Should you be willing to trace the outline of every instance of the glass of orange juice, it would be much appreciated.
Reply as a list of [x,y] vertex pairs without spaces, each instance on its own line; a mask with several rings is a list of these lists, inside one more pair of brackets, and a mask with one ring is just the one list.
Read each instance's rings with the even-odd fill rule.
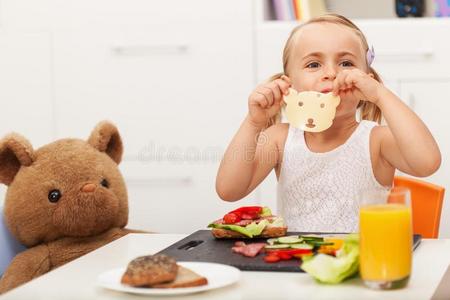
[[376,289],[391,289],[403,287],[407,285],[411,273],[412,255],[412,240],[413,236],[412,227],[412,218],[410,202],[410,193],[407,188],[399,187],[395,187],[385,192],[365,192],[361,193],[360,218],[360,274],[366,286]]

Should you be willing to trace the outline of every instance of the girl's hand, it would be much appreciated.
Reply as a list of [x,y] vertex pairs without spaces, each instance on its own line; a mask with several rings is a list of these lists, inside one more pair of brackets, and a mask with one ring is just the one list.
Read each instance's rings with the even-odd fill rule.
[[368,74],[360,70],[355,68],[350,70],[345,70],[339,73],[333,83],[333,94],[338,96],[345,97],[351,94],[359,100],[366,100],[376,104],[379,99],[380,92],[384,87],[381,83],[374,79],[372,74]]
[[283,75],[281,78],[271,81],[271,82],[260,85],[250,94],[248,102],[250,121],[256,126],[261,127],[265,127],[270,119],[279,112],[283,101],[283,95],[287,95],[289,92],[289,88],[291,85],[291,80],[287,76]]

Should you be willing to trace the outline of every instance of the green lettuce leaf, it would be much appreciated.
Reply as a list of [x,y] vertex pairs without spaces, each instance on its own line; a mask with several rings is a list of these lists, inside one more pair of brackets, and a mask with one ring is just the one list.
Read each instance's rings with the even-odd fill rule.
[[262,209],[262,213],[261,211],[260,217],[272,216],[272,213],[269,207],[264,206]]
[[324,254],[318,254],[308,259],[304,259],[301,268],[316,279],[318,282],[336,284],[354,275],[358,272],[359,264],[359,239],[357,234],[351,234],[346,237],[342,247],[338,252],[335,257]]
[[284,219],[280,217],[277,217],[273,219],[268,226],[269,227],[283,227],[285,226]]
[[216,224],[212,223],[208,225],[208,227],[221,229],[232,230],[238,232],[251,238],[260,234],[269,223],[269,221],[267,220],[263,220],[258,223],[258,225],[255,221],[245,226],[234,225],[230,224]]

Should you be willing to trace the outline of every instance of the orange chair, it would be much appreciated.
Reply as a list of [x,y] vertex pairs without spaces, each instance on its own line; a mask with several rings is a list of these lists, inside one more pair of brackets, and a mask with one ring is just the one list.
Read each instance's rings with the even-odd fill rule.
[[420,234],[425,238],[437,238],[439,233],[440,218],[445,188],[420,180],[413,178],[399,176],[395,176],[394,181],[394,186],[408,187],[411,193],[411,198],[413,225],[413,230],[415,234]]

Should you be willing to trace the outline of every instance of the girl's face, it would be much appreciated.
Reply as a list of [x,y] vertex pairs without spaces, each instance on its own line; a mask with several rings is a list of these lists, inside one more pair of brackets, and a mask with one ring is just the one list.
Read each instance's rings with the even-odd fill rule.
[[[288,59],[287,72],[292,82],[294,88],[299,91],[316,91],[324,93],[330,92],[333,86],[333,82],[340,71],[347,69],[358,68],[367,72],[367,68],[365,54],[361,40],[354,31],[342,25],[330,23],[312,23],[305,26],[298,31],[294,37],[292,51]],[[356,112],[355,111],[360,99],[353,97],[349,95],[343,98],[341,94],[341,103],[337,108],[336,117]]]

